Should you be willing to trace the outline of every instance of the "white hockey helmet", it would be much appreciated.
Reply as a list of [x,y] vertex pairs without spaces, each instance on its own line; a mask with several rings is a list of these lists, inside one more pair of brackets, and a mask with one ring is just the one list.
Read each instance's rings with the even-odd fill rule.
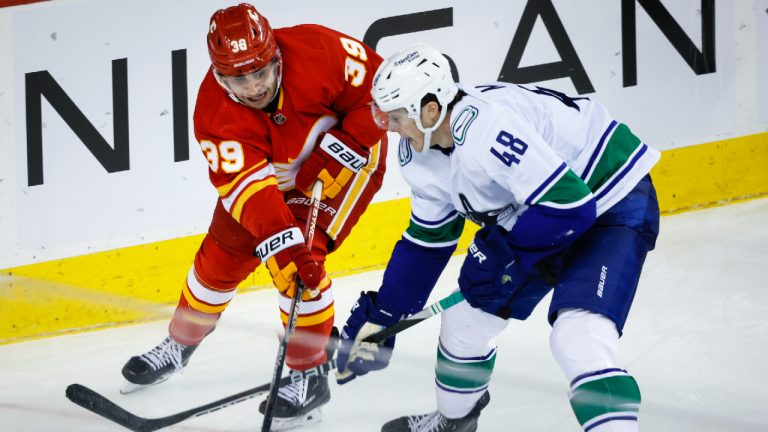
[[[380,65],[374,77],[372,91],[374,121],[386,130],[388,117],[386,113],[402,108],[406,109],[408,117],[414,119],[419,130],[425,134],[422,152],[430,147],[431,133],[438,128],[444,119],[448,106],[459,90],[453,79],[449,62],[444,55],[432,47],[422,43],[416,43],[403,48]],[[422,124],[420,116],[422,98],[430,93],[434,94],[442,108],[438,120],[434,126],[426,129]]]

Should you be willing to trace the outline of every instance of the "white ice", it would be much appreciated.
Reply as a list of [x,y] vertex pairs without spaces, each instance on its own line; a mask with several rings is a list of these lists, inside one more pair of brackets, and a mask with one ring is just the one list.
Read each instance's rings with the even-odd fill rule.
[[[768,264],[768,198],[718,208],[664,217],[657,249],[649,255],[621,345],[621,362],[640,382],[643,399],[640,424],[641,431],[768,432],[768,360],[768,285],[765,281]],[[128,410],[145,417],[160,417],[200,405],[270,381],[276,353],[278,324],[275,292],[270,290],[238,295],[217,328],[200,347],[184,373],[161,385],[129,395],[119,395],[121,367],[128,358],[157,344],[167,334],[165,321],[0,346],[0,431],[119,431],[124,429],[68,401],[64,395],[68,383],[81,383],[101,393]],[[499,352],[491,386],[491,401],[480,417],[480,431],[540,431],[575,432],[580,430],[567,402],[567,382],[548,351],[547,297],[526,322],[513,322],[499,339]],[[377,431],[384,422],[403,415],[432,411],[435,407],[433,390],[435,351],[440,317],[434,317],[400,334],[390,367],[339,387],[332,379],[332,401],[324,407],[324,421],[303,430],[320,432]],[[172,426],[168,431],[258,431],[261,424],[257,398]],[[338,324],[343,323],[360,290],[377,289],[382,274],[381,270],[334,280]],[[453,290],[462,255],[454,258],[429,301],[435,301]]]

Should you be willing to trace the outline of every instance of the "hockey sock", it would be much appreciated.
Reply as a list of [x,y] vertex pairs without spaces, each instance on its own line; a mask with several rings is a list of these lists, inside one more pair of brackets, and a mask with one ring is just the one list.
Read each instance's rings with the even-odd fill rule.
[[214,329],[222,313],[209,313],[197,310],[191,306],[183,295],[182,295],[169,326],[169,333],[173,340],[184,345],[190,346],[197,345]]
[[[641,398],[639,388],[635,379],[624,370],[613,368],[583,374],[575,378],[571,383],[570,402],[577,419],[585,431],[626,431],[637,430],[637,421]],[[622,422],[621,426],[615,423],[615,428],[611,427],[613,422]]]
[[[299,308],[299,313],[294,334],[290,336],[286,354],[286,363],[289,368],[296,370],[305,370],[323,363],[327,360],[326,348],[333,325],[335,313],[330,279],[326,285],[320,288],[321,296],[311,301],[303,301]],[[291,299],[281,295],[279,301],[283,326],[287,325],[288,313],[290,306]]]
[[497,353],[495,348],[486,354],[475,357],[459,357],[451,354],[440,342],[437,353],[436,379],[438,406],[441,413],[448,418],[460,418],[466,416],[471,410],[487,388],[490,381]]

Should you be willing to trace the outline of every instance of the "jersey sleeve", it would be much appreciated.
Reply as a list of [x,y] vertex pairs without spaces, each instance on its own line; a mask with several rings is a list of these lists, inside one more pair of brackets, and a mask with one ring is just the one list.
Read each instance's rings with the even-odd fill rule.
[[479,157],[480,165],[485,173],[505,189],[511,191],[520,205],[526,205],[507,234],[507,240],[514,249],[524,268],[530,269],[542,258],[567,246],[595,222],[596,216],[595,200],[589,188],[533,128],[513,113],[503,111],[491,117],[485,140],[488,150]]
[[464,218],[460,216],[451,203],[442,201],[415,191],[411,195],[411,206],[412,210],[409,225],[403,235],[404,238],[411,242],[427,248],[438,248],[450,246],[456,247],[464,226]]
[[340,126],[331,132],[345,142],[352,142],[367,149],[376,144],[385,137],[386,132],[377,127],[372,118],[370,109],[372,80],[375,73],[382,61],[381,57],[372,49],[356,39],[344,34],[320,26],[326,32],[328,37],[324,38],[329,70],[331,74],[328,79],[333,80],[332,89],[334,96],[331,109],[340,114]]
[[195,125],[195,133],[203,153],[208,162],[210,181],[216,189],[223,205],[233,218],[251,233],[258,241],[285,229],[297,226],[297,222],[284,201],[282,193],[279,189],[275,171],[266,154],[260,147],[265,145],[245,137],[246,133],[241,131],[225,138],[215,136],[199,125]]
[[413,191],[411,198],[412,212],[408,228],[404,232],[402,239],[396,244],[386,269],[378,297],[378,301],[398,308],[400,312],[407,314],[415,313],[422,309],[456,247],[464,226],[464,218],[460,216],[450,203]]

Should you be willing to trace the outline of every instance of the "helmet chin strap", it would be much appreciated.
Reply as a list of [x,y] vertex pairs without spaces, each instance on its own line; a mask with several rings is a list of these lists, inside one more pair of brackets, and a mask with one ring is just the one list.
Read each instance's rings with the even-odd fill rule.
[[420,114],[416,119],[416,125],[419,130],[424,133],[423,146],[419,152],[424,153],[431,147],[432,143],[431,144],[432,132],[434,131],[440,126],[445,117],[447,109],[442,109],[440,112],[439,117],[435,125],[429,128],[424,128],[421,122]]

